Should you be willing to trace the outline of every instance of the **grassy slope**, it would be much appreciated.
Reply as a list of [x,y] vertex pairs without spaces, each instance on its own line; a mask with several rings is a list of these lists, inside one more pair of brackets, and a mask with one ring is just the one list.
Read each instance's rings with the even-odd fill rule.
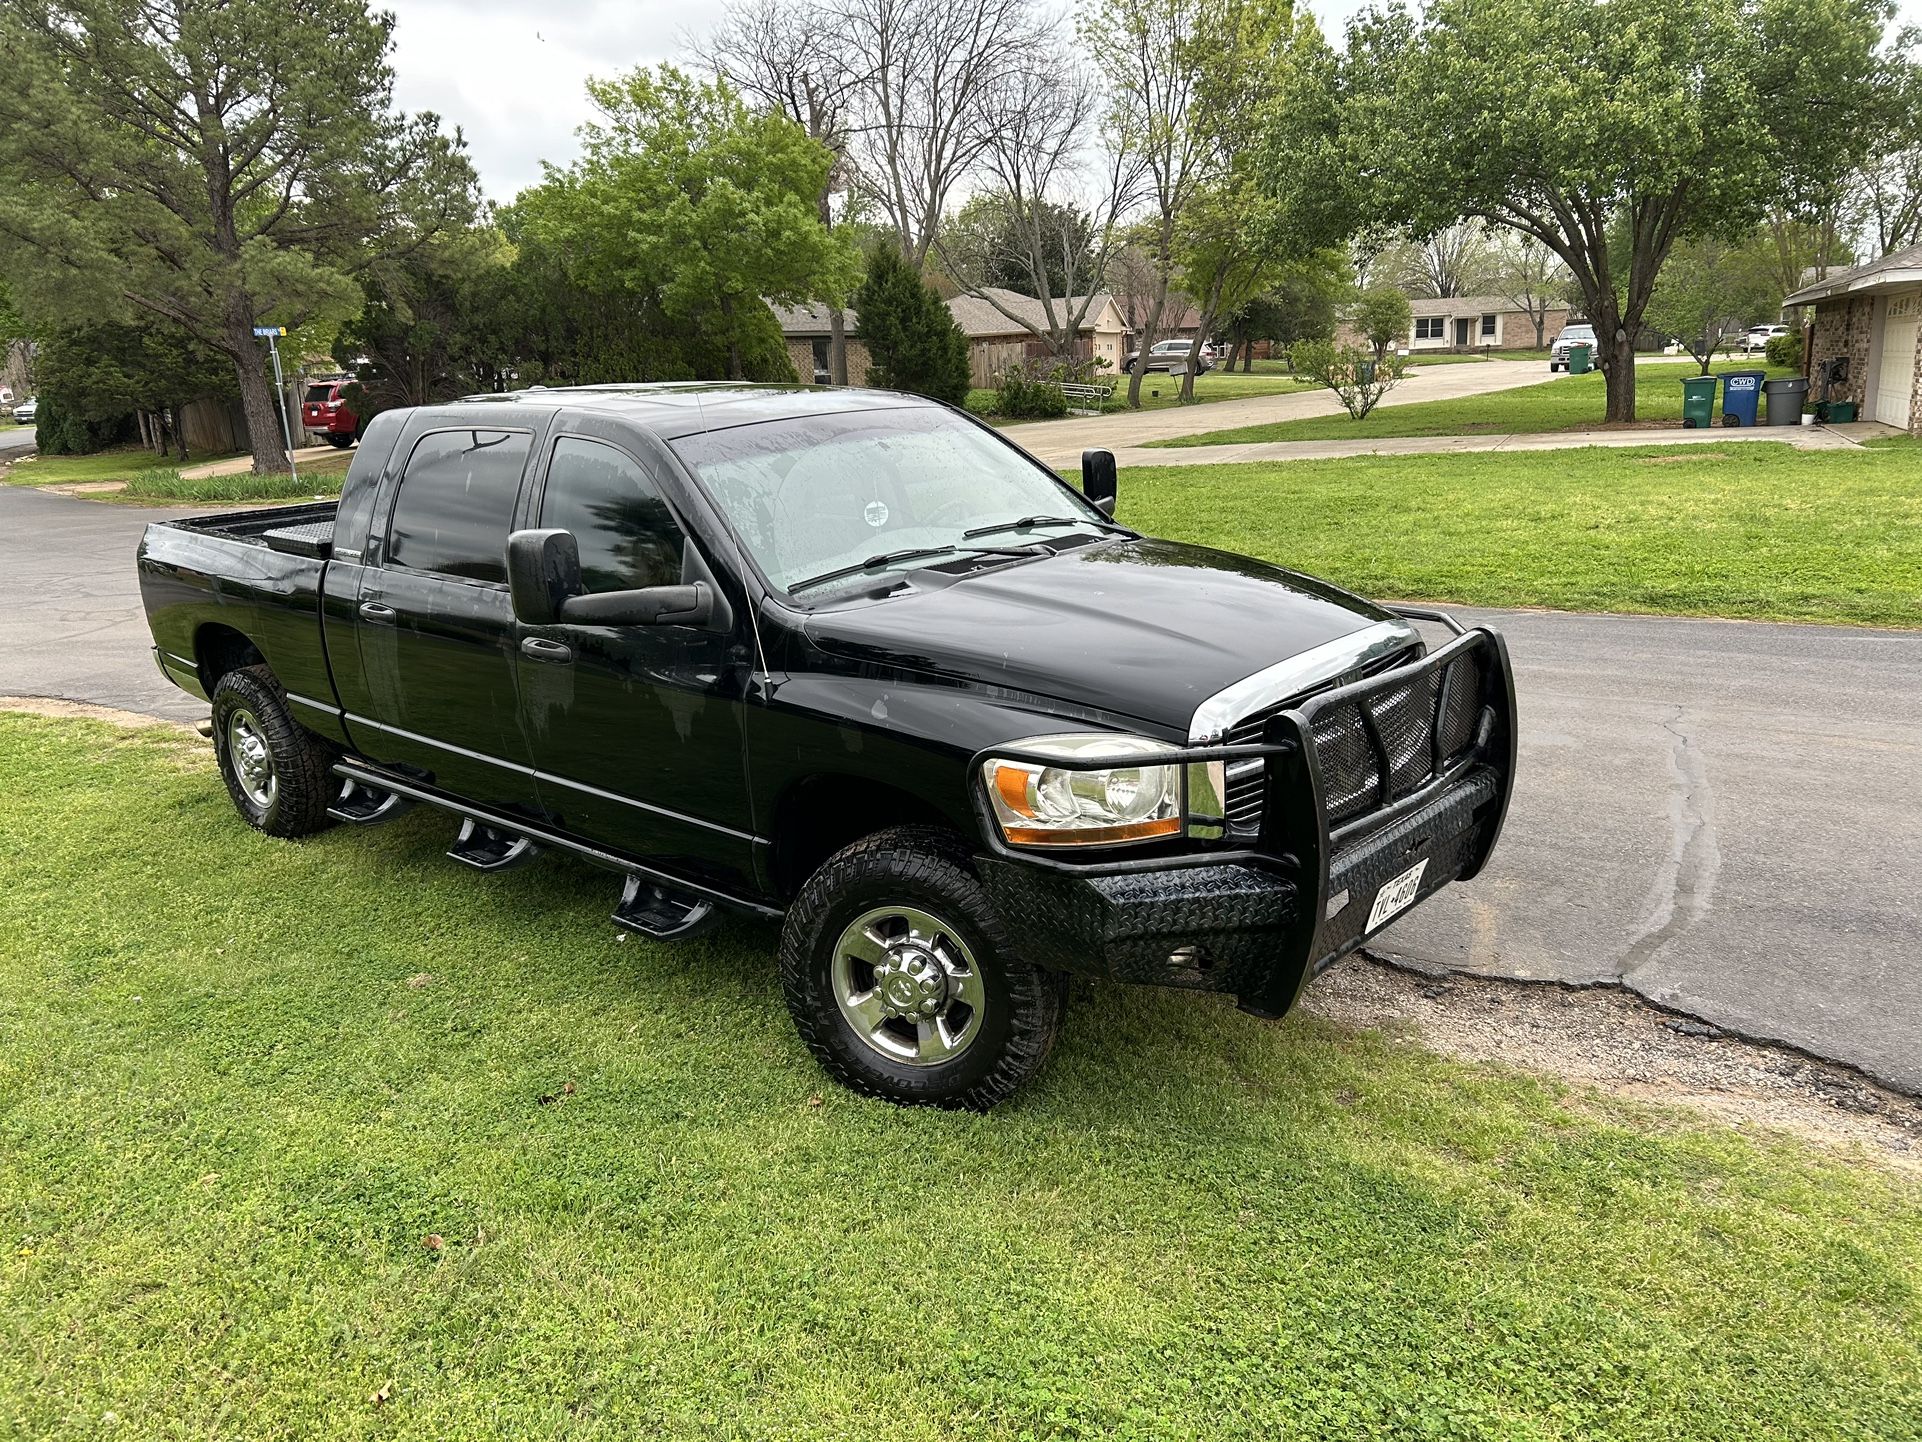
[[[1600,371],[1579,376],[1560,376],[1542,383],[1478,396],[1381,406],[1359,422],[1341,413],[1220,430],[1151,443],[1162,447],[1410,436],[1527,433],[1601,426],[1605,408],[1605,386]],[[1680,422],[1683,374],[1695,374],[1695,367],[1665,365],[1638,369],[1637,412],[1639,420]]]
[[[40,485],[125,480],[154,465],[156,458],[151,450],[136,446],[82,456],[43,455],[1,467],[4,483],[16,485]],[[195,455],[193,465],[227,458],[221,455]]]
[[184,479],[176,469],[158,468],[142,470],[131,478],[118,499],[143,503],[186,501],[216,503],[308,498],[317,495],[338,495],[353,452],[345,451],[300,463],[297,478],[284,473],[256,476],[250,472],[197,479]]
[[1741,445],[1500,453],[1130,469],[1122,476],[1121,519],[1144,530],[1260,555],[1383,598],[1922,626],[1922,501],[1914,446],[1896,445],[1865,452],[1799,452],[1782,445]]
[[0,1429],[35,1438],[114,1437],[448,1437],[1793,1438],[1922,1436],[1922,1203],[1913,1184],[1772,1141],[1590,1098],[1298,1017],[1274,1026],[1202,998],[1105,986],[1080,988],[1057,1062],[1025,1098],[987,1118],[901,1110],[845,1095],[826,1082],[794,1038],[773,980],[767,929],[740,927],[673,949],[614,939],[611,878],[555,857],[502,877],[477,878],[441,858],[451,825],[421,812],[374,833],[340,830],[297,846],[256,837],[235,821],[203,747],[160,734],[0,715]]

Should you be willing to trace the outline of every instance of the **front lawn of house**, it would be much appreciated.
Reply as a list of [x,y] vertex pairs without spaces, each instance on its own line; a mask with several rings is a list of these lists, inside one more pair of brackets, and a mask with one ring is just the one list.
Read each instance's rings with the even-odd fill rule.
[[[1212,370],[1196,379],[1194,404],[1289,393],[1312,388],[1310,384],[1287,372],[1280,362],[1257,362],[1253,372]],[[1180,378],[1156,371],[1144,377],[1141,394],[1141,411],[1167,408],[1179,405]],[[1129,376],[1109,374],[1099,377],[1099,383],[1113,386],[1113,394],[1104,409],[1125,413]],[[993,390],[977,389],[970,392],[967,409],[992,420]]]
[[[164,463],[149,447],[127,446],[82,456],[40,455],[9,460],[0,455],[0,481],[12,485],[35,486],[127,481],[140,472]],[[233,453],[202,454],[195,453],[188,465],[197,465],[229,458]]]
[[507,875],[477,877],[443,858],[452,822],[421,811],[374,832],[345,827],[299,844],[263,839],[235,819],[204,743],[180,733],[0,714],[0,1429],[23,1438],[865,1438],[1684,1439],[1915,1438],[1922,1410],[1922,1190],[1886,1165],[1426,1052],[1408,1042],[1302,1017],[1266,1024],[1207,997],[1079,985],[1060,1052],[1029,1092],[988,1117],[893,1108],[830,1085],[792,1033],[773,972],[770,928],[740,924],[674,948],[623,937],[608,924],[614,878],[555,854]]
[[[1281,441],[1316,441],[1410,436],[1530,433],[1602,427],[1606,401],[1604,378],[1598,370],[1577,376],[1561,375],[1541,383],[1481,395],[1406,404],[1383,404],[1359,422],[1341,413],[1205,432],[1149,443],[1156,446],[1182,447]],[[1679,425],[1682,413],[1682,375],[1696,373],[1695,366],[1640,369],[1637,390],[1637,416],[1641,422]],[[1795,371],[1770,371],[1771,377],[1794,375]],[[1767,369],[1759,363],[1729,368]]]
[[1126,469],[1121,475],[1120,519],[1144,530],[1266,557],[1380,598],[1448,600],[1462,603],[1922,626],[1922,503],[1914,443],[1898,443],[1863,451],[1806,451],[1755,442],[1710,446],[1481,453]]

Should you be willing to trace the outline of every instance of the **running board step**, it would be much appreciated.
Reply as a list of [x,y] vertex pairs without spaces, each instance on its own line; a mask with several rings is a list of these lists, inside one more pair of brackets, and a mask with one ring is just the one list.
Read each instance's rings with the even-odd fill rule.
[[706,929],[716,918],[716,908],[712,902],[651,882],[631,873],[626,879],[620,903],[611,918],[616,925],[657,940],[674,940],[693,936]]
[[446,854],[452,859],[481,871],[490,872],[503,871],[532,859],[539,851],[538,846],[527,836],[492,827],[470,818],[464,818],[455,842]]
[[411,808],[414,802],[394,792],[382,790],[349,776],[337,801],[328,807],[327,815],[336,821],[361,825],[374,825],[394,819]]

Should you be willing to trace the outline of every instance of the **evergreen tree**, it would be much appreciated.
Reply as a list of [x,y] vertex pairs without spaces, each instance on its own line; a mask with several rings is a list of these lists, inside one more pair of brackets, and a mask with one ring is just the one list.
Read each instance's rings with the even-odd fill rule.
[[871,360],[869,378],[871,384],[923,395],[953,404],[963,404],[971,385],[968,343],[942,298],[909,266],[894,245],[882,243],[871,252],[866,277],[852,301],[858,317],[858,335],[868,348]]

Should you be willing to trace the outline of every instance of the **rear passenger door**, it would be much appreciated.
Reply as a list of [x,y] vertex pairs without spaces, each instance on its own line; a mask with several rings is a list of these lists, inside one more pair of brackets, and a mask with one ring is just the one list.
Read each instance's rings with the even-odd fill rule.
[[[732,619],[724,632],[683,625],[574,625],[522,626],[519,660],[523,702],[544,808],[572,832],[711,882],[739,887],[752,882],[754,844],[744,768],[742,706],[748,674],[747,605],[730,595]],[[691,578],[689,552],[702,544],[684,521],[674,480],[657,461],[643,460],[613,436],[577,433],[553,438],[533,526],[569,530],[578,543],[585,591],[593,593],[677,584]],[[710,568],[725,587],[724,568]]]
[[356,602],[355,631],[366,711],[348,720],[357,743],[374,760],[424,773],[436,785],[471,801],[529,812],[538,805],[530,750],[520,722],[515,659],[516,634],[505,570],[506,540],[514,525],[534,438],[531,431],[471,426],[429,430],[414,439],[383,517],[377,515]]

